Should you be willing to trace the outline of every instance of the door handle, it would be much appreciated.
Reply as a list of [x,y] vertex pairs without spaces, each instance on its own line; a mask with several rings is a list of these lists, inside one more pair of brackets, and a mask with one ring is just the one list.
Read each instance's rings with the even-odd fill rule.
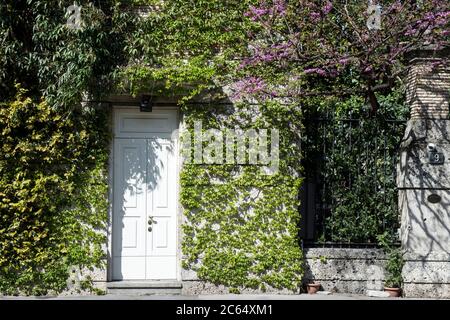
[[148,232],[151,232],[152,230],[152,225],[157,223],[156,222],[153,218],[154,217],[149,217],[148,223],[149,227],[148,228]]

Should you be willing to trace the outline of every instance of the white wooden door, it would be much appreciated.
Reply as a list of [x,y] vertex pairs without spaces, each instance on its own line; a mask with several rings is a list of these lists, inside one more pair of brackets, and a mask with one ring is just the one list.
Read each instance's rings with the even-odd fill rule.
[[[136,134],[137,138],[126,138],[134,135],[128,131],[124,134],[116,135],[114,143],[114,196],[113,219],[113,280],[150,280],[177,279],[177,201],[176,194],[177,172],[176,141],[165,133],[146,133],[139,130]],[[130,122],[130,113],[128,112],[128,121],[131,128],[139,128],[142,124],[141,112],[134,115],[138,118],[136,123]],[[152,119],[152,125],[158,120]],[[151,127],[145,129],[150,131]]]

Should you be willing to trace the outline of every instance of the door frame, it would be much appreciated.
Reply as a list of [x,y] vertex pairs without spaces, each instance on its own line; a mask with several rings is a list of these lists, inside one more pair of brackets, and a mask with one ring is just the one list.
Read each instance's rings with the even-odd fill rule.
[[[131,106],[124,103],[113,103],[110,114],[109,125],[109,130],[111,137],[109,147],[108,172],[108,210],[107,233],[107,246],[106,251],[107,255],[106,264],[106,282],[117,281],[113,279],[113,235],[114,195],[114,166],[115,162],[114,157],[114,149],[116,122],[116,114],[122,110],[134,111],[139,112],[139,107],[135,104]],[[152,107],[154,111],[171,111],[175,113],[177,129],[175,140],[176,183],[176,192],[175,196],[176,200],[176,261],[177,276],[176,281],[181,281],[182,259],[181,246],[182,232],[181,228],[182,220],[182,207],[180,203],[180,170],[182,162],[182,158],[180,155],[180,150],[181,146],[179,132],[182,126],[180,112],[180,108],[174,104],[174,105],[160,107],[156,106]],[[122,280],[131,282],[134,280]],[[145,280],[151,282],[156,280]],[[142,114],[145,115],[144,111]]]

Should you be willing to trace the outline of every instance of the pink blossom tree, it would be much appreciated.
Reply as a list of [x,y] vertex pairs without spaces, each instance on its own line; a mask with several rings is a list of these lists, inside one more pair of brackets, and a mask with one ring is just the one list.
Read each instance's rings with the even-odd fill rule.
[[294,1],[282,0],[258,0],[256,5],[250,6],[245,16],[254,23],[254,29],[248,32],[249,43],[247,56],[242,58],[237,68],[238,74],[244,79],[251,79],[252,90],[248,90],[249,85],[241,85],[244,93],[253,93],[257,90],[263,95],[298,97],[319,94],[341,94],[358,92],[366,95],[374,113],[377,109],[378,104],[375,92],[382,90],[389,91],[406,73],[409,67],[405,58],[408,52],[425,46],[434,50],[440,50],[449,44],[450,1],[446,0],[428,0],[346,1],[298,0]]

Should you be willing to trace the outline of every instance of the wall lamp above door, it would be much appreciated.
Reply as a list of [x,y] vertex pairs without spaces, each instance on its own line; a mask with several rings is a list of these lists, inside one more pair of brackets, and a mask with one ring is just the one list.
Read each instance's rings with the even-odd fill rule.
[[153,104],[152,97],[149,95],[142,95],[140,103],[140,111],[143,112],[152,112]]

